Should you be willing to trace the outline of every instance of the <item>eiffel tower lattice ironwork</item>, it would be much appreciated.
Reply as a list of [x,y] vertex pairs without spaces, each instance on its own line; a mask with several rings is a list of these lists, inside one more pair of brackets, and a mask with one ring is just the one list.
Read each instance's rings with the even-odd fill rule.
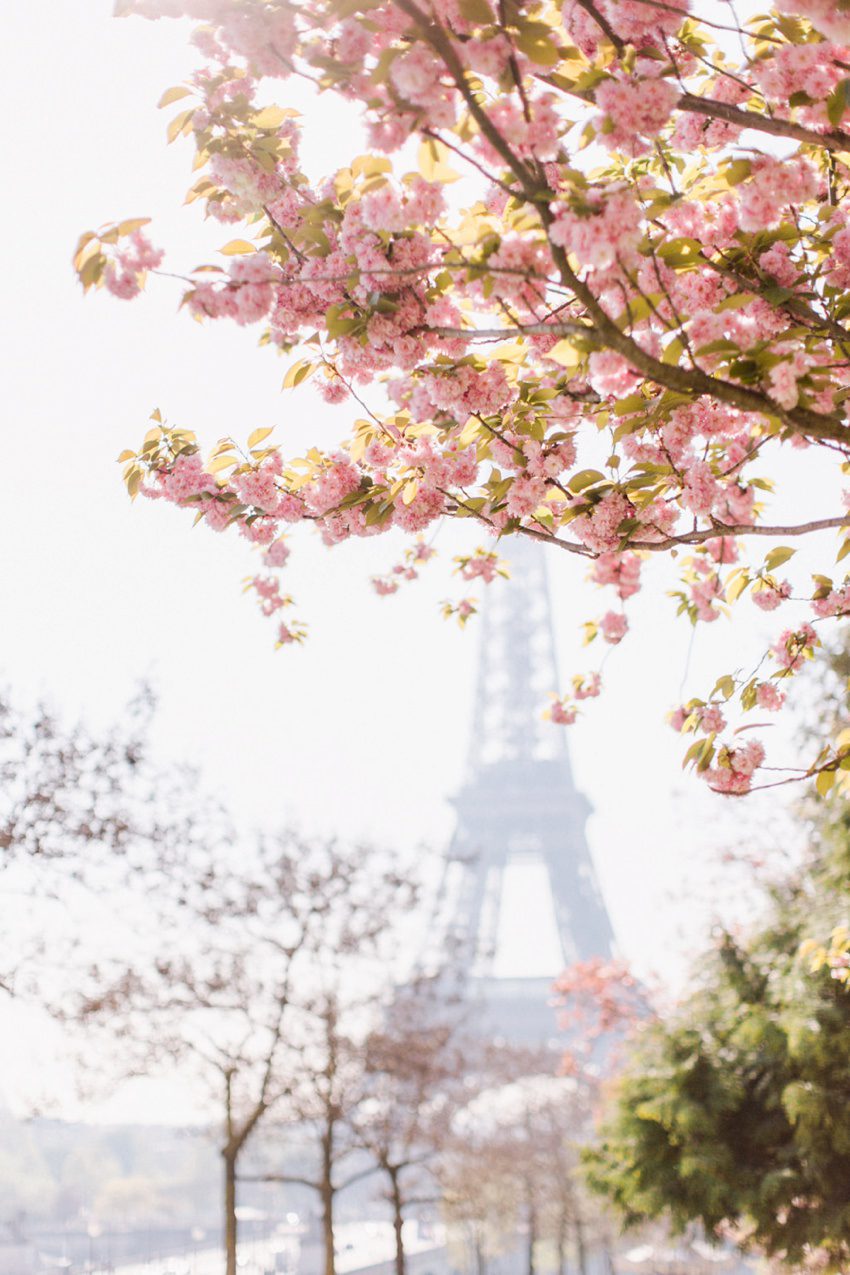
[[517,536],[503,552],[510,562],[511,581],[490,585],[482,612],[481,649],[466,778],[454,801],[458,817],[442,889],[442,926],[471,956],[467,992],[478,1004],[486,1033],[518,1043],[542,1043],[553,1036],[556,1024],[550,1002],[552,977],[573,961],[611,954],[613,935],[584,833],[590,806],[574,785],[564,732],[541,718],[548,692],[559,687],[544,548]]

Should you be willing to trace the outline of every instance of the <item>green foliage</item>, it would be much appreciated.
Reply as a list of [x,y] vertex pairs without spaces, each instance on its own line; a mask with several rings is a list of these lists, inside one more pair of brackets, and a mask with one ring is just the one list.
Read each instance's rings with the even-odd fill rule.
[[715,950],[704,959],[693,990],[670,1019],[643,1028],[602,1115],[599,1143],[585,1157],[590,1185],[610,1198],[629,1224],[667,1216],[678,1229],[695,1220],[715,1235],[729,1235],[794,1265],[817,1249],[833,1268],[846,1267],[850,1251],[850,990],[823,969],[814,972],[799,956],[801,944],[813,933],[823,933],[846,915],[850,901],[850,811],[837,801],[821,807],[807,863],[795,875],[774,887],[767,921],[745,941],[724,933]]

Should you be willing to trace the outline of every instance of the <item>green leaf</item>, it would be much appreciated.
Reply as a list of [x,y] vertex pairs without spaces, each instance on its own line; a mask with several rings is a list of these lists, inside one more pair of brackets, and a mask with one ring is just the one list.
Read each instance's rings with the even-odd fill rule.
[[719,693],[723,695],[724,699],[728,701],[734,693],[735,689],[735,680],[729,675],[723,675],[718,679],[712,692],[712,696]]
[[486,25],[494,23],[494,14],[486,0],[458,0],[458,8],[463,18],[470,23],[478,25]]
[[684,343],[677,337],[669,341],[662,354],[662,363],[669,365],[678,365],[684,350]]
[[150,224],[151,217],[138,217],[122,220],[117,226],[118,236],[124,236],[129,235],[140,229],[146,225]]
[[546,28],[541,24],[536,24],[521,25],[515,38],[517,46],[531,61],[538,65],[553,66],[560,62],[560,53],[555,44],[542,32]]
[[850,105],[850,79],[846,78],[838,83],[827,98],[827,113],[830,123],[836,128],[840,125],[844,115]]
[[835,770],[824,770],[819,773],[816,780],[816,790],[821,797],[826,797],[836,780],[837,776]]
[[722,175],[729,186],[734,186],[739,184],[745,180],[751,175],[752,167],[751,161],[744,159],[736,159],[726,164],[722,171]]
[[572,492],[577,494],[599,482],[605,482],[605,475],[595,469],[585,469],[571,476],[567,485]]

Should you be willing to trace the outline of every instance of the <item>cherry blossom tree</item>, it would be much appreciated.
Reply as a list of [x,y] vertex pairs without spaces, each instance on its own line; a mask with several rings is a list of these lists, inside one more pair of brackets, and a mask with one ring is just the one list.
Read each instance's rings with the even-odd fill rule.
[[566,1034],[566,1048],[560,1069],[591,1089],[597,1088],[600,1080],[616,1069],[619,1048],[638,1025],[653,1015],[646,992],[623,961],[594,957],[571,965],[558,977],[553,988],[560,1027]]
[[[823,791],[850,769],[849,744],[826,737],[803,769],[766,773],[764,743],[737,730],[782,707],[787,681],[806,666],[828,621],[850,611],[850,581],[832,563],[850,552],[848,498],[839,492],[848,457],[850,207],[850,8],[846,0],[778,0],[773,9],[739,24],[732,7],[695,6],[688,0],[399,0],[125,0],[122,13],[194,18],[206,65],[161,100],[181,104],[168,133],[194,139],[197,175],[189,194],[213,218],[242,231],[223,247],[224,265],[175,268],[185,309],[200,321],[258,325],[262,343],[296,355],[283,384],[291,390],[312,376],[325,400],[344,405],[340,442],[290,458],[259,429],[241,446],[228,437],[205,460],[194,433],[156,417],[140,448],[122,453],[128,490],[181,505],[213,529],[245,535],[263,554],[251,587],[283,645],[305,636],[277,573],[289,555],[288,529],[310,523],[328,544],[396,529],[414,538],[401,563],[375,586],[391,593],[431,552],[414,537],[448,517],[472,520],[487,540],[457,564],[462,578],[485,583],[499,570],[494,539],[519,534],[581,559],[616,604],[588,623],[588,636],[614,646],[629,638],[627,604],[652,556],[675,556],[681,579],[673,607],[693,624],[709,624],[744,602],[785,614],[760,661],[721,674],[672,712],[672,724],[691,740],[685,758],[714,790],[731,795],[813,774]],[[369,149],[320,182],[308,180],[299,157],[299,118],[285,103],[286,83],[297,76],[361,112]],[[164,261],[138,217],[83,234],[74,262],[84,285],[132,298]],[[553,723],[569,723],[602,682],[592,669],[549,709]],[[824,566],[811,582],[788,565],[801,538],[814,538]],[[794,519],[801,493],[814,482],[824,494],[815,518]],[[475,610],[472,598],[446,606],[462,622]],[[280,84],[284,105],[265,104]]]

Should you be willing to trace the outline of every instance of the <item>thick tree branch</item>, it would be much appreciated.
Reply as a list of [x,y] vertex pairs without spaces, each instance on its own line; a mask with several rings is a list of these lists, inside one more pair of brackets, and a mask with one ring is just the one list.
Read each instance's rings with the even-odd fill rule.
[[[850,528],[850,513],[832,518],[815,520],[802,524],[778,525],[756,524],[725,524],[716,522],[710,527],[679,535],[673,535],[655,540],[629,540],[625,547],[629,549],[658,552],[680,547],[701,544],[714,539],[739,536],[798,537],[829,529]],[[594,558],[598,555],[581,545],[525,527],[520,527],[518,532],[554,545],[567,552],[577,553]]]
[[462,328],[438,326],[428,326],[413,330],[424,334],[428,333],[451,339],[478,340],[489,341],[510,339],[523,336],[565,336],[574,335],[594,340],[594,330],[591,326],[578,322],[569,322],[560,321],[552,323],[541,323],[525,324],[500,328]]
[[835,151],[850,151],[850,133],[837,129],[820,132],[791,121],[775,118],[710,98],[684,93],[677,104],[680,109],[706,116],[710,119],[718,119],[775,136],[787,137],[810,145]]
[[[584,306],[595,327],[598,338],[651,380],[662,386],[690,395],[708,395],[744,411],[756,412],[777,418],[793,432],[814,439],[832,439],[850,444],[850,432],[845,421],[837,416],[825,416],[802,407],[786,410],[763,393],[710,375],[698,368],[683,368],[674,364],[666,364],[645,351],[608,316],[589,286],[576,275],[563,248],[550,242],[551,251],[564,283]],[[548,207],[541,207],[539,211],[547,232],[554,219]]]

